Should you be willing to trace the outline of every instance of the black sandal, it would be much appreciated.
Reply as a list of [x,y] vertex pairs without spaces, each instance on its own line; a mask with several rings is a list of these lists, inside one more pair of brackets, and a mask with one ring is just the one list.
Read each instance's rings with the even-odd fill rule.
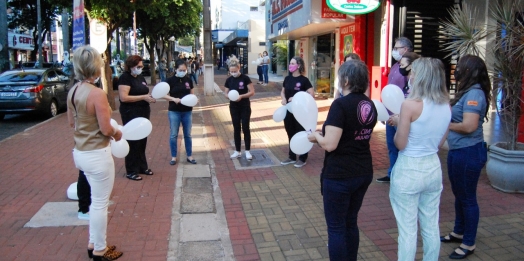
[[[472,254],[474,254],[473,253],[475,249],[471,250],[469,250],[459,246],[449,257],[451,259],[463,259]],[[459,253],[455,251],[460,250],[465,254],[461,254]]]
[[144,171],[144,174],[147,175],[153,175],[154,174],[151,169],[148,169]]
[[463,239],[453,236],[451,233],[445,236],[441,237],[440,236],[440,241],[444,243],[456,242],[457,243],[462,243]]
[[126,174],[126,177],[129,179],[133,180],[138,181],[142,180],[142,177],[141,177],[135,173],[130,173]]

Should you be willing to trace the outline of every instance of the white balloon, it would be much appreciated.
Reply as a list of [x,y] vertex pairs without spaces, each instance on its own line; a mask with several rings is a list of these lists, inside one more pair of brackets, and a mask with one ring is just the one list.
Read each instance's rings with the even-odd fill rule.
[[147,119],[142,117],[138,117],[128,122],[122,129],[122,138],[128,140],[140,140],[145,138],[150,134],[152,130],[152,126],[151,122]]
[[399,114],[400,112],[401,105],[405,98],[404,99],[404,94],[400,88],[397,85],[389,84],[384,87],[384,88],[381,93],[382,104],[383,103],[387,109],[396,114]]
[[387,111],[385,106],[379,101],[375,99],[372,100],[375,105],[378,115],[377,120],[380,121],[386,121],[389,119],[389,115]]
[[118,125],[119,126],[116,120],[112,119],[110,121],[111,126],[116,129],[118,129]]
[[113,155],[114,156],[118,158],[123,158],[128,155],[129,151],[129,146],[128,142],[124,139],[123,138],[118,141],[112,139],[111,142],[111,151]]
[[154,87],[151,93],[151,96],[156,99],[160,99],[161,98],[168,94],[170,90],[170,87],[168,83],[164,82],[160,82]]
[[293,96],[292,108],[293,114],[296,119],[306,131],[315,131],[316,129],[318,117],[318,108],[316,103],[314,99],[310,94],[306,92],[300,91]]
[[234,90],[230,90],[228,94],[228,98],[232,101],[237,101],[240,95],[238,92],[239,91]]
[[67,197],[72,200],[78,200],[77,187],[77,182],[74,182],[68,187],[67,192]]
[[287,113],[287,109],[286,106],[282,106],[275,110],[275,111],[273,115],[273,120],[276,122],[281,122],[285,118]]
[[192,94],[188,94],[182,98],[180,102],[184,105],[189,107],[193,107],[198,103],[198,99],[196,95]]
[[286,105],[287,110],[291,113],[293,113],[292,110],[292,102],[288,102]]
[[290,148],[295,154],[300,155],[304,154],[310,151],[313,146],[313,143],[309,142],[308,137],[307,139],[308,133],[305,131],[301,131],[294,135],[291,139],[290,144]]

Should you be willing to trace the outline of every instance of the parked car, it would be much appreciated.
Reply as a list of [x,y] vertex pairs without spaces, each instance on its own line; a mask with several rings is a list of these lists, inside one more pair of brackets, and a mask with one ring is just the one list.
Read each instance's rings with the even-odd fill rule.
[[[45,68],[51,68],[55,67],[56,68],[60,68],[62,66],[61,63],[57,63],[59,62],[52,63],[44,62],[42,67]],[[35,67],[36,62],[32,61],[34,62],[26,62],[22,63],[23,69],[31,69]]]
[[66,108],[67,95],[70,88],[68,85],[69,81],[69,77],[63,71],[53,68],[48,69],[39,69],[11,70],[0,74],[0,119],[4,118],[5,114],[14,114],[32,112],[43,113],[49,117],[53,117],[57,115],[59,111]]
[[142,75],[145,76],[151,76],[150,65],[150,60],[143,60],[142,62],[144,67],[142,71]]
[[111,71],[112,69],[112,74],[113,90],[118,90],[118,82],[119,78],[122,73],[123,72],[121,67],[117,65],[110,65]]

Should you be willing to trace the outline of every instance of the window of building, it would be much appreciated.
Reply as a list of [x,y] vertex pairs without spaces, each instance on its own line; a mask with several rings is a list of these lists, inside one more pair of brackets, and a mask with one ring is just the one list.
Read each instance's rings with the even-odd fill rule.
[[258,11],[258,6],[251,6],[250,9],[250,11]]
[[259,42],[259,46],[266,46],[266,43],[264,42]]

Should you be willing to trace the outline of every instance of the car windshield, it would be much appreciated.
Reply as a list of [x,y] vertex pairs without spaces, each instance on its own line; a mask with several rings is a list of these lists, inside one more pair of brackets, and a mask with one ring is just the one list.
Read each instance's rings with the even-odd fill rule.
[[0,75],[0,82],[36,82],[40,81],[42,74],[42,72],[16,72],[12,73],[5,73]]

